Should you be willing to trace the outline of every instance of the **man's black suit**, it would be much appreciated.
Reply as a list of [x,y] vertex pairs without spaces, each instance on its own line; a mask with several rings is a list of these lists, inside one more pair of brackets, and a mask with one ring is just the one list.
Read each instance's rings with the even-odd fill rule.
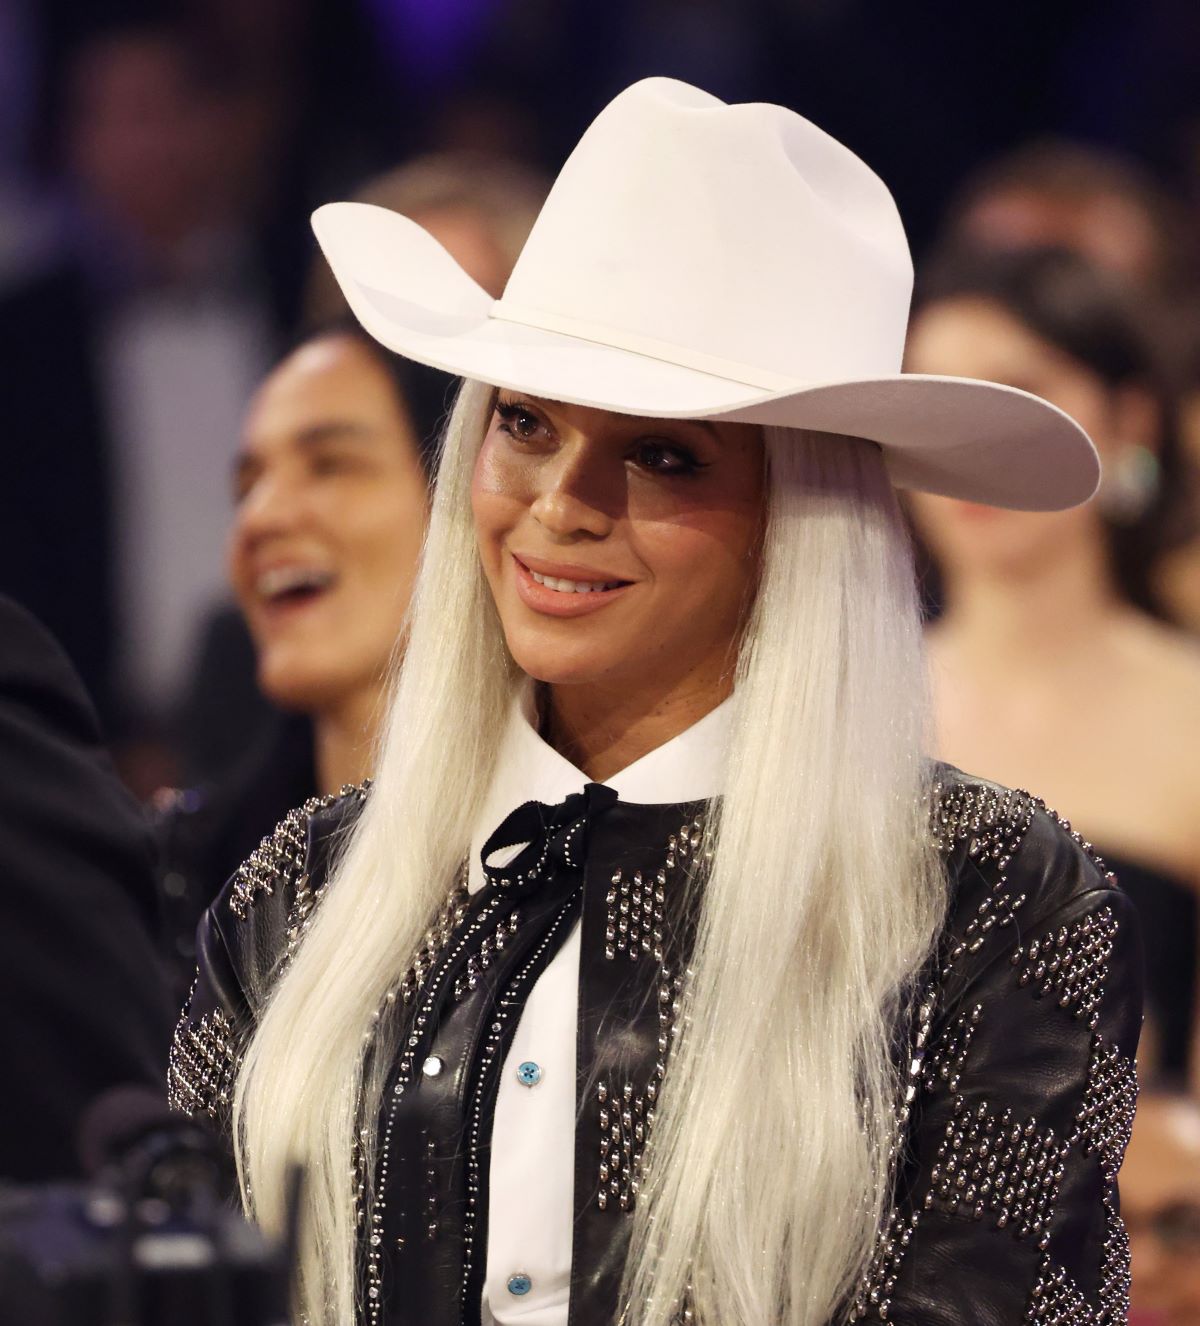
[[76,1174],[76,1134],[81,1114],[91,1100],[110,1087],[131,1083],[163,1093],[172,1012],[152,938],[156,903],[149,830],[139,808],[120,783],[102,746],[92,706],[60,647],[32,617],[9,600],[0,598],[0,1058],[5,1084],[0,1096],[0,1178],[34,1181]]

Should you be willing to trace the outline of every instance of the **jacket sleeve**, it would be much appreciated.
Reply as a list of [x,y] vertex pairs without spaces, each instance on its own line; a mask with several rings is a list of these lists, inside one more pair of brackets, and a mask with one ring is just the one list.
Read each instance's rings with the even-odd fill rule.
[[313,798],[288,814],[235,873],[200,920],[196,938],[197,968],[194,984],[174,1032],[167,1075],[170,1106],[228,1132],[234,1087],[244,1048],[269,989],[289,963],[321,897],[335,841],[355,820],[367,795],[367,785],[343,789],[341,795]]
[[854,1310],[852,1320],[885,1320],[910,1326],[1015,1326],[1022,1322],[1062,1326],[1114,1326],[1127,1320],[1129,1247],[1119,1213],[1117,1176],[1132,1125],[1137,1086],[1134,1058],[1141,1021],[1142,957],[1133,906],[1083,842],[1031,797],[982,786],[956,792],[968,813],[951,816],[956,841],[951,858],[956,891],[945,945],[920,1005],[913,1040],[895,1212]]
[[320,806],[314,802],[290,813],[238,869],[200,919],[196,935],[197,968],[194,983],[174,1033],[168,1069],[169,1104],[197,1119],[214,1121],[223,1130],[228,1128],[235,1082],[244,1046],[252,1031],[266,970],[275,973],[285,951],[291,911],[310,893],[305,868],[310,814]]

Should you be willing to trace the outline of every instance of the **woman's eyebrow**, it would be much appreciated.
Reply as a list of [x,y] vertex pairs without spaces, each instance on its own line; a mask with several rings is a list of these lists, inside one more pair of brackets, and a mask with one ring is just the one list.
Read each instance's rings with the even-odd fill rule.
[[[377,431],[367,425],[353,421],[332,419],[306,426],[292,437],[291,442],[302,450],[313,449],[329,442],[367,440]],[[233,459],[231,469],[234,481],[244,480],[262,468],[262,460],[249,449],[240,449]]]
[[370,436],[375,430],[362,423],[350,420],[331,419],[308,425],[295,434],[295,442],[302,447],[315,446],[333,440],[353,440]]
[[670,418],[644,418],[637,421],[640,426],[645,426],[647,431],[653,432],[657,428],[669,428],[675,426],[687,428],[699,428],[703,430],[716,442],[720,443],[722,439],[716,427],[711,421],[703,419]]
[[248,450],[242,449],[237,452],[233,459],[231,467],[231,478],[235,485],[249,480],[261,467],[259,460]]

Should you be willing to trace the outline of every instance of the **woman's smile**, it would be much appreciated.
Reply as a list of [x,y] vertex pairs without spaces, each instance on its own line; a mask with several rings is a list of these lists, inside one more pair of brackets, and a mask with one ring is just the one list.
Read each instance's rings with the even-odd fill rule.
[[252,582],[252,592],[246,607],[267,632],[310,612],[314,608],[328,603],[339,582],[339,577],[332,568],[305,561],[289,561],[269,564],[256,569]]
[[600,610],[613,602],[634,586],[634,582],[593,569],[572,564],[553,563],[526,555],[512,554],[517,593],[523,603],[534,612],[563,617],[573,617]]

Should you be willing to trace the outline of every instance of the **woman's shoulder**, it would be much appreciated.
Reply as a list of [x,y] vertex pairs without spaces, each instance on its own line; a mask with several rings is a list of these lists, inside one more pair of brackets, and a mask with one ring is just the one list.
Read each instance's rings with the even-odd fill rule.
[[1120,690],[1124,711],[1152,736],[1156,762],[1177,777],[1194,777],[1200,774],[1200,749],[1192,736],[1200,719],[1200,641],[1188,632],[1139,612],[1125,613],[1111,631],[1114,683]]
[[1120,616],[1114,630],[1114,642],[1128,666],[1140,668],[1155,674],[1155,679],[1179,687],[1180,694],[1200,703],[1200,647],[1195,636],[1185,629],[1134,609]]
[[220,931],[227,949],[238,968],[253,962],[259,973],[276,971],[279,961],[294,949],[324,891],[338,846],[355,826],[369,795],[370,783],[344,786],[338,794],[311,797],[287,813],[234,872],[209,908],[206,922]]
[[1116,877],[1093,846],[1053,809],[1031,792],[1002,785],[944,764],[936,765],[932,811],[934,836],[946,860],[951,892],[947,926],[972,953],[983,947],[983,939],[994,932],[1011,933],[1016,941],[1068,914],[1118,916],[1130,911]]
[[1133,909],[1088,843],[1032,794],[938,765],[932,819],[952,890],[946,925],[914,1006],[899,1119],[907,1134],[895,1213],[859,1300],[862,1320],[950,1322],[955,1304],[984,1297],[1003,1321],[1125,1321],[1129,1242],[1119,1219],[1115,1182],[1131,1129],[1137,1090],[1135,1055],[1141,1018],[1141,955]]
[[367,797],[369,784],[343,788],[338,795],[310,798],[287,814],[235,872],[202,917],[196,936],[196,974],[176,1028],[169,1057],[168,1099],[171,1106],[197,1118],[210,1118],[227,1127],[240,1057],[265,998],[289,962],[324,891],[336,846],[357,820]]
[[309,887],[319,887],[328,868],[331,852],[338,839],[351,829],[360,814],[370,790],[370,782],[359,785],[346,785],[336,794],[312,797],[287,813],[235,871],[218,897],[218,905],[224,904],[235,917],[244,921],[268,898],[286,898],[306,875]]

